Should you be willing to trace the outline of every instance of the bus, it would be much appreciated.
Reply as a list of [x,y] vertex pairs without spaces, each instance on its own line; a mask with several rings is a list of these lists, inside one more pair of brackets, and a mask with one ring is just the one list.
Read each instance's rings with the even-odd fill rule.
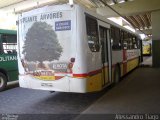
[[86,9],[81,6],[76,4],[72,6],[64,4],[64,5],[47,6],[28,11],[23,13],[19,16],[18,25],[18,48],[19,82],[21,87],[25,88],[52,91],[68,92],[83,93],[99,91],[108,86],[114,83],[119,83],[120,78],[138,66],[140,62],[141,57],[140,46],[140,39],[139,35],[124,28],[104,18],[93,12]]
[[17,32],[14,30],[10,30],[0,29],[0,91],[2,91],[6,88],[7,84],[7,82],[18,80],[18,70],[17,53]]

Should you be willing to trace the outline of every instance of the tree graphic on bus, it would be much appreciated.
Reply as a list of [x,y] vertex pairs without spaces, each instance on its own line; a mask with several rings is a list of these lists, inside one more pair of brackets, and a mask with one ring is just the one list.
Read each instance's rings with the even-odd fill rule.
[[52,28],[53,27],[45,22],[35,22],[28,30],[28,32],[26,34],[26,39],[24,43],[23,49],[24,59],[29,62],[39,62],[38,64],[38,68],[42,68],[45,69],[46,67],[44,63],[42,62],[46,61],[50,61],[59,60],[60,57],[62,52],[63,52],[63,49],[60,44],[58,40],[57,36],[55,32]]

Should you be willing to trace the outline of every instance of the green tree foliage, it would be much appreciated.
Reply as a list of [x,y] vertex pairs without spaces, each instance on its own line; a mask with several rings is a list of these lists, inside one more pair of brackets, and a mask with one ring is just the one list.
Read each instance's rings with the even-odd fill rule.
[[61,46],[58,41],[57,36],[53,29],[51,28],[53,27],[45,22],[35,22],[28,30],[27,35],[26,33],[26,38],[23,49],[23,54],[25,55],[25,59],[28,61],[35,61],[33,62],[40,61],[38,62],[43,63],[43,61],[48,61],[59,60],[60,57],[63,50]]

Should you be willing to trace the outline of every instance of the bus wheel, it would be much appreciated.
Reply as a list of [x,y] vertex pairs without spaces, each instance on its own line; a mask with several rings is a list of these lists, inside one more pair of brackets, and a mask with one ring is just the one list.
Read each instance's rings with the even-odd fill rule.
[[0,91],[2,91],[6,88],[7,84],[7,80],[6,76],[2,73],[0,73]]
[[114,83],[118,83],[120,80],[120,70],[118,66],[116,66],[114,72]]

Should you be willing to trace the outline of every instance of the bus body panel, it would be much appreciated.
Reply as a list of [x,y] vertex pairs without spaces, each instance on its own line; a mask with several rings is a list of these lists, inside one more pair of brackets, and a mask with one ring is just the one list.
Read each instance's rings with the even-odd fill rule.
[[[19,53],[19,61],[20,73],[19,78],[20,82],[20,86],[28,88],[39,89],[60,91],[69,92],[69,83],[70,75],[73,71],[67,66],[70,66],[71,60],[72,58],[73,62],[73,65],[76,60],[76,27],[76,19],[75,21],[76,12],[75,7],[71,7],[67,5],[63,5],[65,6],[49,6],[24,13],[19,19],[19,48],[20,46]],[[27,57],[25,52],[27,51],[27,41],[26,43],[24,42],[30,39],[27,39],[27,35],[34,24],[38,24],[35,22],[45,22],[51,26],[57,37],[59,44],[57,44],[57,46],[61,45],[61,48],[57,48],[62,50],[56,52],[61,52],[60,57],[52,60],[49,57],[53,55],[51,54],[45,58],[43,59],[42,64],[46,64],[44,69],[36,57],[37,61],[35,61],[34,57],[37,54],[33,54],[33,56],[28,57],[28,60],[26,59]],[[36,45],[42,41],[38,42],[37,42],[33,49],[37,50],[40,46],[40,51],[37,51],[38,56],[45,56],[47,53],[42,53],[42,55],[38,54],[38,52],[43,52],[43,44],[46,44],[49,46],[49,44],[53,44],[50,40],[47,44],[47,41],[40,45]],[[27,81],[26,87],[23,83],[23,81]],[[50,84],[54,84],[53,85],[52,87],[47,86]],[[37,37],[38,39],[42,39],[35,36],[32,37]],[[24,51],[25,46],[26,47],[26,51]],[[47,60],[47,57],[49,59],[51,60]],[[52,45],[50,49],[52,49]],[[33,60],[30,59],[32,58]]]
[[0,55],[0,69],[3,70],[7,73],[8,81],[11,81],[18,80],[18,68],[17,59],[17,55],[11,54],[12,55],[8,54],[4,54]]
[[123,51],[121,50],[119,51],[112,51],[112,64],[115,65],[117,63],[121,63],[123,60]]
[[67,77],[63,77],[61,80],[51,81],[38,80],[29,76],[25,75],[26,76],[20,76],[19,79],[20,79],[19,82],[21,86],[21,87],[34,89],[38,89],[52,91],[58,91],[65,92],[69,92],[69,85],[68,80],[65,80],[69,78]]
[[139,62],[140,50],[138,49],[135,49],[131,50],[127,50],[127,72],[131,71],[132,70],[138,66],[140,61]]

